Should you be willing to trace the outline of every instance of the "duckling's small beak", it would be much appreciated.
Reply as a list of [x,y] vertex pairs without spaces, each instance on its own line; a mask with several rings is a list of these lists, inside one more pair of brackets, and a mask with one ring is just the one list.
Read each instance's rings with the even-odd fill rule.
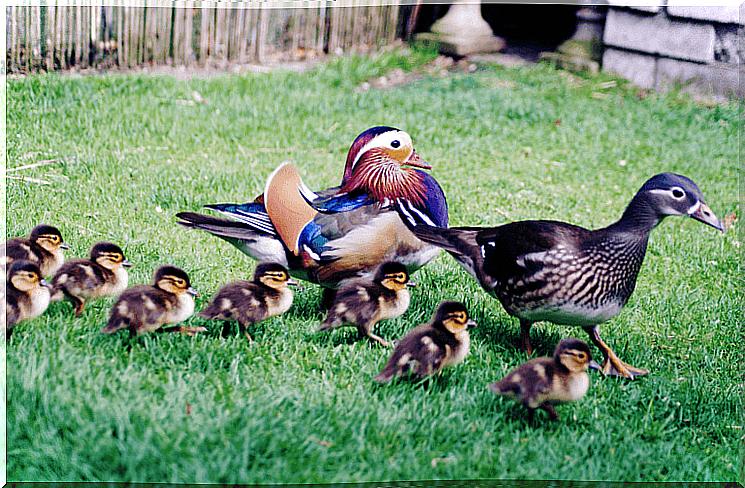
[[200,295],[198,291],[194,288],[192,287],[190,287],[185,291],[189,294],[193,296],[198,296]]
[[472,328],[477,326],[478,324],[473,320],[469,319],[467,323],[466,324],[468,328]]
[[129,261],[125,260],[121,263],[123,267],[132,267],[133,265]]
[[714,213],[711,209],[705,202],[701,201],[699,206],[696,211],[691,214],[690,213],[690,217],[713,227],[723,232],[726,232],[723,224]]
[[594,360],[590,360],[589,363],[589,368],[596,370],[602,370],[602,368],[600,364],[599,364]]
[[40,286],[44,287],[51,288],[51,284],[45,279],[41,279],[39,283]]
[[297,286],[299,284],[298,281],[297,281],[293,279],[290,279],[285,283],[289,286]]
[[402,165],[406,166],[406,165],[420,168],[425,169],[432,169],[432,166],[430,165],[417,154],[416,151],[412,151],[411,155],[409,157]]
[[59,247],[62,249],[68,250],[72,248],[67,244],[63,242],[64,243],[61,243]]
[[416,287],[418,286],[416,282],[408,281],[406,284],[406,286],[411,287]]

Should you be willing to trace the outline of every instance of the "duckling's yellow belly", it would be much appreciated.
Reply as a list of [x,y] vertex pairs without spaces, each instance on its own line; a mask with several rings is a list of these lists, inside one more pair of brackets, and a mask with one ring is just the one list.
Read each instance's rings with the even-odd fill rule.
[[179,295],[175,306],[166,317],[165,323],[177,323],[185,320],[193,314],[195,307],[195,302],[191,295],[184,293]]
[[566,378],[562,382],[560,377],[554,377],[554,386],[548,396],[548,400],[554,401],[565,402],[575,401],[581,398],[587,393],[589,386],[589,375],[585,372],[574,374]]
[[456,336],[460,344],[455,350],[452,355],[447,358],[443,362],[443,366],[455,365],[463,360],[468,356],[470,349],[470,334],[465,330],[459,332]]
[[385,320],[394,318],[401,315],[408,309],[410,302],[410,294],[407,289],[404,289],[397,291],[395,299],[391,300],[380,299],[380,309],[379,320]]
[[27,318],[31,319],[39,316],[46,310],[49,305],[51,296],[49,288],[43,287],[32,292],[31,301],[31,305],[27,311]]

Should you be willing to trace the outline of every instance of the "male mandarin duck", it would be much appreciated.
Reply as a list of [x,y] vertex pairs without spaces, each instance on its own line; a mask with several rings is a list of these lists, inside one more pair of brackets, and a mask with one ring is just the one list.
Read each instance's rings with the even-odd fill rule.
[[[155,271],[153,285],[136,285],[124,291],[119,297],[112,308],[109,321],[101,333],[106,334],[111,334],[121,329],[129,329],[131,337],[149,332],[153,332],[168,324],[182,322],[193,314],[195,306],[193,296],[200,295],[191,285],[190,280],[186,272],[174,266],[162,266]],[[189,334],[207,330],[202,327],[187,327],[179,326],[178,331]]]
[[362,278],[346,281],[344,285],[337,291],[335,299],[329,310],[323,324],[318,328],[317,332],[337,328],[346,324],[357,326],[360,333],[387,347],[390,344],[372,332],[375,325],[380,321],[394,318],[399,316],[407,310],[410,302],[410,294],[406,288],[409,284],[409,276],[406,266],[397,262],[386,262],[381,264],[372,280]]
[[529,331],[533,322],[545,320],[558,324],[581,326],[604,355],[602,372],[631,379],[649,371],[631,366],[621,361],[599,335],[599,325],[615,316],[627,302],[633,291],[645,254],[650,232],[668,215],[688,216],[722,231],[724,227],[705,202],[702,192],[694,182],[683,176],[663,172],[650,178],[635,195],[619,220],[610,226],[595,230],[589,230],[563,222],[541,220],[514,222],[493,228],[461,227],[445,229],[433,226],[406,202],[399,202],[397,207],[404,220],[418,238],[444,248],[478,281],[486,292],[498,298],[508,313],[520,319],[522,344],[529,356],[532,351],[529,339]]
[[64,250],[70,247],[64,243],[60,232],[56,227],[42,224],[33,228],[28,238],[17,237],[8,240],[0,251],[0,263],[3,275],[13,262],[19,260],[26,260],[34,263],[39,266],[42,276],[51,276],[58,270],[64,261]]
[[469,354],[470,346],[470,335],[467,328],[476,326],[475,322],[469,318],[467,310],[464,305],[458,302],[446,301],[439,306],[430,322],[416,327],[409,332],[396,346],[393,353],[382,370],[373,380],[379,383],[385,383],[397,376],[408,373],[412,373],[421,378],[440,372],[444,367],[459,363]]
[[294,293],[288,286],[296,284],[290,277],[286,268],[278,263],[258,263],[252,281],[238,280],[227,284],[218,291],[205,309],[197,315],[207,319],[234,320],[238,322],[241,331],[250,342],[251,338],[246,330],[247,326],[263,321],[271,317],[282,314],[288,310],[292,304]]
[[314,193],[303,184],[296,168],[288,163],[281,164],[268,178],[264,193],[251,203],[206,205],[235,220],[229,220],[188,212],[176,214],[182,226],[204,230],[229,242],[255,260],[281,263],[294,277],[333,288],[342,280],[367,275],[381,262],[394,260],[405,264],[410,273],[423,266],[439,253],[439,248],[424,243],[415,237],[402,222],[392,203],[399,199],[407,202],[436,226],[447,226],[448,218],[447,205],[443,191],[433,177],[417,168],[432,168],[415,152],[411,138],[407,133],[390,127],[374,127],[359,135],[349,150],[341,185]]
[[586,371],[590,367],[599,367],[593,359],[588,345],[581,340],[569,338],[563,340],[558,344],[553,357],[534,358],[516,368],[498,382],[489,384],[489,389],[496,394],[518,401],[528,409],[531,423],[535,409],[540,408],[548,413],[550,420],[556,420],[558,416],[553,406],[555,403],[575,401],[584,397],[589,387],[589,377]]
[[93,300],[118,294],[125,290],[128,285],[128,273],[126,268],[133,266],[126,259],[120,247],[110,242],[98,242],[91,248],[90,259],[75,259],[65,262],[52,279],[52,301],[59,301],[66,297],[73,303],[76,316],[81,316],[86,300]]
[[1,324],[6,333],[6,341],[10,336],[12,327],[22,321],[38,317],[46,310],[50,302],[50,284],[43,277],[40,269],[37,264],[27,260],[15,260],[8,270],[5,291],[5,296],[2,302],[4,309],[0,315]]

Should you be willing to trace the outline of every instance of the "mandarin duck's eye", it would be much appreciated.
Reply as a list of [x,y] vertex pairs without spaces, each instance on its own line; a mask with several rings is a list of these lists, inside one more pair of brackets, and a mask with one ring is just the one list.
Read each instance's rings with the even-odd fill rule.
[[399,148],[401,145],[400,141],[396,140],[395,140],[391,142],[391,146],[395,149],[395,148]]
[[681,199],[685,196],[685,192],[681,189],[676,187],[676,188],[673,189],[672,192],[673,197],[677,199]]

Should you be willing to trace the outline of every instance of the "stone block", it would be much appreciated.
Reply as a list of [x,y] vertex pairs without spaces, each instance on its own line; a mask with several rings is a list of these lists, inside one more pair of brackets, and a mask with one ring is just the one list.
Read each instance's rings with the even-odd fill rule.
[[745,64],[745,44],[740,40],[745,38],[744,30],[742,26],[731,24],[720,24],[715,26],[716,36],[714,51],[715,61],[732,64]]
[[667,9],[668,14],[673,17],[678,17],[712,22],[727,23],[745,25],[739,11],[738,6],[691,6],[690,0],[668,0]]
[[611,48],[607,48],[604,53],[603,58],[603,71],[616,74],[627,79],[636,85],[645,88],[650,89],[654,87],[655,65],[656,60],[655,57],[643,54],[623,51]]
[[703,95],[716,98],[726,98],[743,97],[743,89],[740,85],[740,77],[744,75],[741,70],[734,66],[720,63],[705,65],[667,58],[660,58],[657,63],[657,75],[654,90],[664,91],[672,89],[677,86],[681,88],[681,91]]
[[612,8],[608,11],[603,41],[606,45],[624,48],[651,54],[658,54],[683,59],[707,63],[714,61],[715,31],[713,25],[697,22],[688,22],[670,19],[663,13],[652,16],[644,15],[631,11]]
[[632,2],[620,0],[607,0],[607,5],[615,7],[623,7],[635,10],[657,13],[662,10],[663,4],[663,0],[650,0],[646,1],[642,0],[638,0]]

